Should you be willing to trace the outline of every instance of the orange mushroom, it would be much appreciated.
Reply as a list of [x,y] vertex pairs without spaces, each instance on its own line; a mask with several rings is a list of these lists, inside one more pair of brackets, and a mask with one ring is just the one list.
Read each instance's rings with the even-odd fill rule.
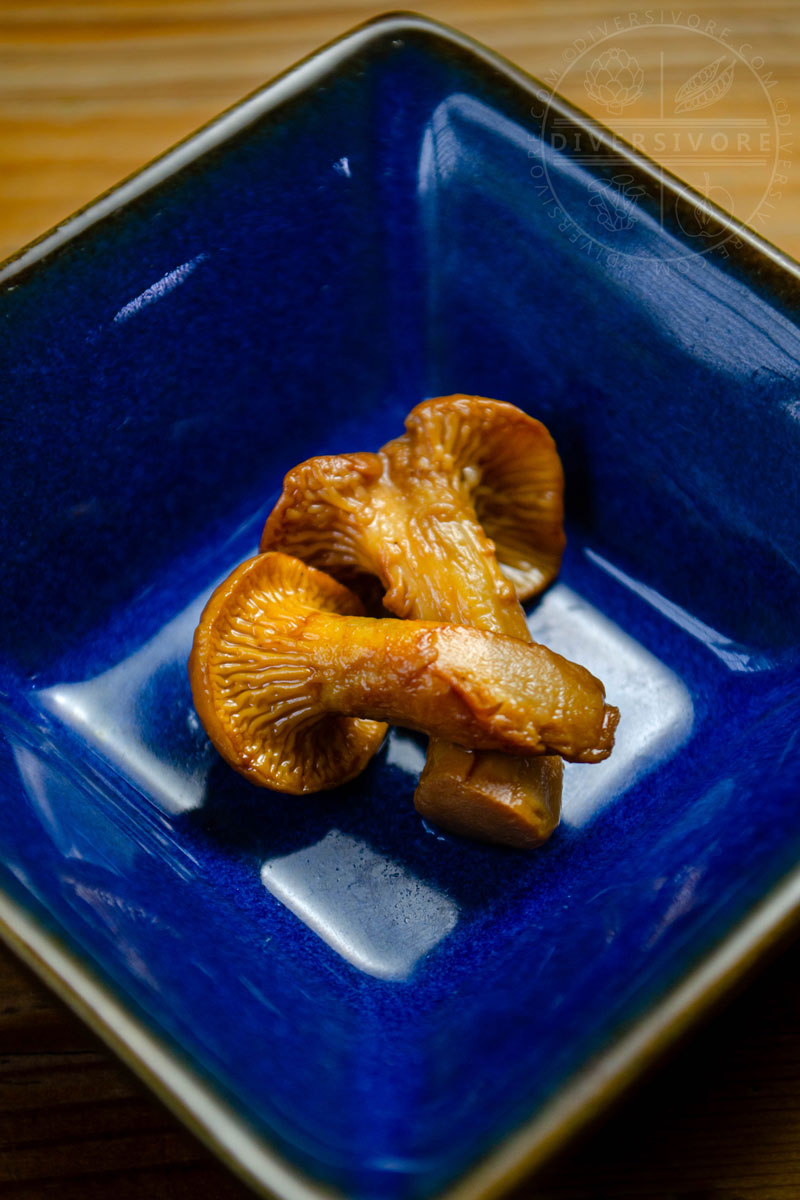
[[513,754],[536,754],[554,750],[580,761],[593,761],[608,756],[618,712],[605,704],[602,685],[587,671],[541,646],[468,628],[422,621],[364,618],[357,596],[330,577],[285,554],[267,552],[240,565],[211,596],[196,631],[189,668],[195,707],[213,743],[229,763],[257,784],[292,793],[311,792],[341,784],[359,773],[379,746],[388,721],[466,745]]
[[[282,549],[350,583],[365,573],[377,576],[385,589],[384,606],[400,617],[452,622],[531,641],[520,602],[540,592],[557,574],[563,550],[563,473],[553,440],[544,426],[512,405],[481,397],[457,395],[422,402],[407,416],[405,433],[378,452],[313,458],[288,473],[282,494],[264,527],[261,550]],[[562,765],[558,758],[515,760],[433,740],[414,800],[419,813],[453,832],[519,846],[534,846],[549,837],[560,816]]]

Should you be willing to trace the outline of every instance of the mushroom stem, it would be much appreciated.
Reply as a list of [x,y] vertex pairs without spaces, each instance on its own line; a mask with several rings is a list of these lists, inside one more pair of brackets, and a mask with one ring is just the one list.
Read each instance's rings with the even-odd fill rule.
[[603,687],[587,670],[538,645],[469,628],[422,621],[379,620],[317,612],[305,619],[291,636],[295,661],[305,663],[313,674],[319,707],[325,711],[392,723],[455,742],[462,747],[536,756],[553,751],[573,761],[592,762],[609,756],[618,712],[605,704]]

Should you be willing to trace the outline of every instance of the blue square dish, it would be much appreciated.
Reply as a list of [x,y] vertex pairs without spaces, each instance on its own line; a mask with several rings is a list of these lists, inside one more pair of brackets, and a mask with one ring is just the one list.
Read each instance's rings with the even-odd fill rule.
[[[800,898],[800,590],[800,344],[797,267],[602,130],[603,164],[548,130],[586,127],[586,118],[487,51],[419,17],[391,16],[369,24],[301,64],[7,264],[2,273],[3,578],[0,916],[6,935],[253,1185],[293,1199],[341,1192],[356,1198],[475,1197],[533,1164],[602,1103],[794,918]],[[560,581],[529,615],[534,635],[592,667],[622,711],[618,748],[606,765],[567,768],[563,825],[541,852],[525,854],[445,839],[416,818],[411,798],[424,747],[396,732],[360,780],[338,792],[301,800],[257,792],[211,752],[192,710],[185,668],[194,622],[213,584],[251,551],[287,468],[312,454],[379,447],[421,398],[460,390],[510,400],[545,421],[558,441],[567,477],[569,546]],[[637,185],[626,194],[613,186],[619,168]]]

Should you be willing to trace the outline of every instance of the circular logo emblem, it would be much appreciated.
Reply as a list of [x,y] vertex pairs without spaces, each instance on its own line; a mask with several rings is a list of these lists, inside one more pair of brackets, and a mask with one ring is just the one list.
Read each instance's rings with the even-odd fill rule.
[[[585,105],[615,133],[744,224],[763,229],[788,177],[791,116],[764,59],[750,43],[736,44],[731,31],[693,15],[667,22],[657,9],[642,14],[630,13],[601,24],[565,49],[557,66],[544,77],[554,91]],[[543,122],[539,148],[529,152],[530,172],[538,197],[590,253],[647,254],[635,229],[645,216],[685,235],[673,241],[667,257],[678,258],[714,250],[723,253],[738,236],[727,228],[720,229],[709,206],[676,196],[664,173],[645,188],[618,160],[609,141],[591,122],[584,129],[546,103],[533,112]],[[595,176],[585,189],[585,203],[575,198],[575,160]],[[653,256],[665,262],[663,238]]]

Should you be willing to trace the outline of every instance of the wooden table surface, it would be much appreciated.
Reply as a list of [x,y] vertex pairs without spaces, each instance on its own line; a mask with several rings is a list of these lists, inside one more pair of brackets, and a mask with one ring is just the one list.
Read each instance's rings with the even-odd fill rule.
[[[315,0],[313,7],[287,0],[32,0],[0,1],[0,257],[9,254],[250,90],[328,39],[382,10],[366,0]],[[630,137],[637,124],[651,140],[664,104],[706,66],[714,84],[715,158],[695,142],[675,170],[753,223],[774,243],[800,258],[800,172],[791,169],[792,114],[800,111],[800,7],[788,1],[694,3],[689,9],[633,9],[593,0],[567,4],[552,0],[430,0],[425,13],[462,29],[548,81],[601,119],[616,124],[607,102],[587,92],[587,66],[612,45],[622,46],[644,73],[628,92],[616,125]],[[800,1196],[800,945],[795,943],[598,1126],[516,1193],[518,1200],[618,1200],[797,1200]],[[248,1195],[9,953],[0,949],[0,1195],[24,1199],[233,1198]],[[749,139],[773,139],[755,149]]]

